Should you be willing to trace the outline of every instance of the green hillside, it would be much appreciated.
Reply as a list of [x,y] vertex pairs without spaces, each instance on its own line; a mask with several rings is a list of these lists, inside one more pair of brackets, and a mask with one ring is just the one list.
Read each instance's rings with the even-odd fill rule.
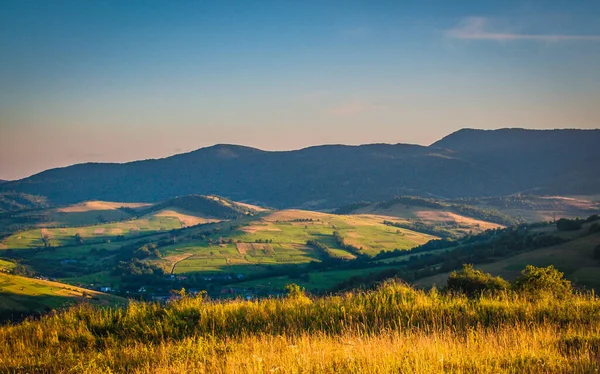
[[126,303],[125,299],[115,296],[62,283],[39,279],[28,278],[11,274],[0,272],[0,317],[5,318],[11,318],[23,314],[27,315],[33,312],[43,312],[52,309],[60,308],[79,303],[84,302],[102,306],[112,306]]
[[[117,289],[134,291],[143,286],[153,285],[153,292],[177,286],[168,275],[190,277],[191,286],[214,288],[242,278],[258,279],[293,270],[286,267],[333,261],[349,261],[361,256],[376,256],[380,251],[407,250],[425,243],[437,236],[384,224],[384,220],[395,218],[368,214],[340,215],[300,210],[269,211],[261,207],[238,203],[213,196],[190,196],[154,205],[89,202],[61,208],[63,219],[60,226],[36,224],[31,228],[14,232],[0,241],[0,257],[6,256],[26,265],[34,273],[89,287],[110,286]],[[79,223],[85,222],[84,217],[92,217],[107,211],[124,215],[123,220],[89,225],[66,225],[78,213]],[[55,208],[40,212],[49,216],[59,213]],[[313,241],[326,248],[325,252],[314,247]],[[318,285],[323,289],[332,285],[331,281]],[[351,276],[351,272],[342,271],[343,276]]]
[[[600,246],[600,231],[591,227],[597,227],[597,222],[583,224],[580,230],[562,232],[550,227],[534,234],[549,235],[560,238],[566,242],[550,246],[523,252],[507,258],[503,258],[487,263],[476,264],[476,268],[494,275],[499,275],[510,280],[514,279],[518,276],[525,265],[544,266],[553,265],[565,274],[565,276],[579,286],[600,289],[600,261],[594,254],[594,250]],[[415,283],[422,287],[428,288],[434,285],[443,286],[448,276],[448,272],[442,272],[434,276],[420,279]]]

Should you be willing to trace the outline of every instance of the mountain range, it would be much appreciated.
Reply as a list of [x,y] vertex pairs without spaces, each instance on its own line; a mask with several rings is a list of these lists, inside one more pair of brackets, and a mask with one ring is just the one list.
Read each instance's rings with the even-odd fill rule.
[[89,200],[100,200],[130,202],[152,202],[190,194],[219,195],[235,200],[282,208],[292,207],[329,208],[364,200],[373,201],[384,200],[399,195],[410,195],[441,198],[504,195],[522,193],[575,195],[600,193],[600,130],[536,130],[514,129],[486,130],[462,129],[428,146],[406,144],[332,145],[317,146],[291,151],[266,151],[244,146],[221,144],[165,158],[123,163],[87,163],[49,170],[23,179],[0,184],[0,192],[12,191],[46,197],[50,203],[59,205]]

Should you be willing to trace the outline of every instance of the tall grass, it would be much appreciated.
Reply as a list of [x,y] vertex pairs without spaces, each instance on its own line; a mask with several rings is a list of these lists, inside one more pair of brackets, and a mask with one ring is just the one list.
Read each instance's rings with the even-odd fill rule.
[[577,294],[559,299],[508,292],[474,298],[415,290],[399,282],[391,281],[374,290],[313,299],[299,293],[285,299],[213,302],[200,298],[185,298],[163,306],[147,303],[133,303],[123,309],[100,309],[85,305],[0,329],[0,371],[17,372],[142,372],[269,373],[329,373],[350,372],[373,373],[490,372],[593,372],[600,368],[600,300],[592,294]]

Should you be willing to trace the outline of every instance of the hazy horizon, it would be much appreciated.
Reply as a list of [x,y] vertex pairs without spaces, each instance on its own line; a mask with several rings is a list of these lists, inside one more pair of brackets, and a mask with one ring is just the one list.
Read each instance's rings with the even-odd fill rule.
[[565,128],[543,129],[511,128],[485,129],[464,128],[452,132],[443,136],[428,144],[423,144],[399,142],[382,142],[360,143],[352,144],[335,142],[329,143],[313,144],[295,148],[282,149],[257,147],[245,144],[233,143],[215,143],[188,150],[183,150],[170,154],[155,157],[137,158],[122,160],[118,160],[108,161],[104,160],[82,161],[70,164],[60,165],[55,166],[35,172],[31,174],[20,177],[14,179],[0,178],[0,180],[11,181],[22,179],[41,172],[55,168],[67,167],[83,163],[126,163],[131,162],[166,158],[180,154],[192,152],[202,149],[221,145],[228,146],[233,146],[248,147],[270,152],[303,150],[302,149],[325,146],[359,146],[379,144],[394,145],[399,144],[423,146],[427,147],[449,135],[462,130],[476,130],[489,131],[508,130],[545,131],[567,130],[596,131],[600,130],[600,128],[587,129]]
[[600,1],[414,1],[280,2],[272,1],[192,2],[52,1],[4,1],[0,3],[0,103],[0,179],[17,180],[44,170],[85,162],[121,162],[169,156],[216,144],[237,144],[268,150],[289,150],[324,144],[402,143],[428,145],[457,130],[464,128],[592,129],[600,127]]

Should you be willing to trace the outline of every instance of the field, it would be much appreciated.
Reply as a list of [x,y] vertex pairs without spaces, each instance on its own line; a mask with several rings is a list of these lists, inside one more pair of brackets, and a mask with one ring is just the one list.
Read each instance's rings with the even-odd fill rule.
[[[364,253],[372,255],[378,253],[382,250],[407,249],[426,242],[436,237],[408,230],[394,228],[382,224],[385,217],[365,215],[351,216],[341,216],[315,212],[295,210],[286,210],[265,215],[251,221],[237,230],[227,231],[226,225],[217,237],[211,238],[212,244],[205,241],[190,242],[164,247],[165,260],[174,259],[176,264],[171,263],[165,264],[165,269],[172,268],[174,273],[179,274],[197,272],[223,272],[244,274],[260,271],[262,266],[269,265],[306,263],[310,261],[319,261],[319,255],[311,248],[306,246],[307,240],[317,240],[330,247],[334,255],[343,258],[353,258],[354,255],[339,247],[333,237],[333,232],[337,231],[345,238],[347,243],[361,249]],[[227,243],[230,239],[234,244],[218,244],[219,240]]]
[[[386,274],[411,274],[407,267],[419,262],[421,257],[439,252],[433,250],[404,255],[395,252],[391,257],[352,267],[321,267],[312,265],[336,259],[352,260],[360,256],[372,257],[383,251],[405,251],[438,238],[434,235],[385,224],[384,221],[410,223],[419,222],[449,230],[460,236],[503,226],[446,210],[401,204],[373,204],[358,208],[354,214],[336,214],[292,209],[273,211],[212,196],[192,196],[172,199],[155,205],[111,203],[95,201],[50,210],[64,214],[87,214],[89,218],[100,212],[111,211],[139,215],[119,221],[89,225],[62,227],[43,226],[17,231],[1,241],[0,254],[9,253],[38,274],[79,286],[98,289],[102,286],[135,292],[142,287],[153,283],[152,292],[165,293],[177,284],[172,280],[188,282],[185,287],[208,289],[214,297],[224,287],[278,293],[290,282],[297,283],[314,292],[327,292],[354,277],[375,279]],[[547,261],[536,262],[531,251],[520,255],[483,265],[492,272],[514,277],[510,269],[521,268],[528,263],[544,265],[563,259],[545,256]],[[574,264],[571,268],[564,268],[568,276],[584,285],[597,286],[594,262]],[[142,277],[135,279],[127,274],[139,276],[146,271],[139,266],[153,266],[165,273],[151,279]],[[135,250],[146,245],[157,251],[141,257],[141,264],[132,264]],[[560,233],[566,239],[574,239],[579,233]],[[126,263],[130,270],[117,269],[118,263]],[[439,281],[425,279],[422,284],[430,285]],[[319,250],[311,242],[324,246],[325,250]],[[441,262],[431,265],[435,271]],[[570,248],[578,242],[563,245]],[[446,273],[437,277],[445,279]]]
[[3,314],[12,313],[22,313],[41,312],[47,310],[66,306],[84,301],[99,305],[112,305],[126,302],[125,299],[61,283],[44,280],[28,278],[4,273],[0,273],[0,310]]
[[506,292],[469,299],[460,294],[448,295],[434,291],[426,293],[396,282],[387,282],[374,291],[349,293],[330,297],[310,298],[297,289],[281,299],[219,301],[186,297],[163,306],[157,304],[133,303],[122,309],[100,309],[83,306],[15,325],[0,327],[0,372],[77,372],[96,373],[119,372],[144,373],[396,373],[591,373],[600,370],[598,355],[600,348],[600,301],[592,294],[563,294],[562,298]]
[[235,288],[249,288],[267,291],[279,291],[285,289],[285,286],[292,283],[297,284],[312,292],[317,292],[331,289],[346,279],[356,276],[366,276],[370,274],[381,272],[385,270],[395,268],[395,266],[382,266],[372,268],[344,270],[334,270],[309,272],[305,278],[294,278],[287,276],[282,276],[262,279],[258,280],[243,282],[235,284]]
[[[477,265],[476,268],[494,275],[499,275],[507,279],[515,279],[526,265],[544,266],[553,265],[565,273],[567,277],[580,285],[600,289],[600,261],[593,259],[593,249],[600,244],[600,233],[588,235],[586,232],[590,225],[586,225],[582,230],[570,232],[560,233],[565,238],[575,238],[569,242],[541,249],[530,251],[508,258],[486,264]],[[434,285],[441,286],[447,278],[447,272],[435,276],[422,279],[416,282],[417,285],[428,288]]]
[[[3,243],[7,248],[19,250],[24,249],[71,245],[78,245],[75,237],[78,233],[82,240],[82,244],[97,244],[116,239],[121,236],[125,238],[130,238],[146,234],[182,228],[182,225],[176,217],[158,216],[125,221],[88,226],[56,228],[47,228],[31,229],[14,234],[5,239]],[[50,244],[45,246],[44,239]]]
[[[88,287],[109,286],[120,289],[122,279],[112,273],[116,259],[123,248],[137,248],[143,243],[160,243],[160,258],[148,258],[145,262],[163,269],[165,273],[184,276],[197,274],[211,280],[217,274],[236,278],[265,273],[283,265],[295,265],[322,261],[322,254],[306,244],[308,240],[316,240],[328,247],[330,257],[353,260],[358,252],[373,256],[383,250],[407,250],[435,238],[431,235],[386,225],[382,222],[393,217],[374,215],[337,215],[318,212],[297,210],[269,211],[255,206],[211,198],[194,197],[190,200],[194,208],[209,208],[212,214],[230,214],[252,209],[255,215],[243,215],[239,218],[218,220],[181,206],[188,201],[184,197],[158,205],[157,209],[144,204],[126,204],[102,202],[89,202],[52,210],[52,214],[76,215],[83,214],[90,219],[101,212],[139,213],[140,217],[113,222],[76,226],[39,226],[15,232],[0,242],[2,250],[9,250],[18,257],[23,257],[29,268],[39,273],[72,284]],[[316,273],[307,286],[311,289],[327,289],[335,283],[353,275],[350,270],[327,275]],[[214,206],[214,202],[225,204],[226,211]],[[334,236],[335,232],[344,240],[344,247]]]
[[366,214],[383,216],[392,217],[394,221],[407,223],[412,221],[422,222],[429,225],[436,225],[445,227],[459,235],[463,235],[469,233],[478,233],[490,229],[504,226],[502,225],[473,218],[463,215],[455,213],[449,210],[429,208],[417,206],[409,206],[401,204],[397,204],[383,208],[374,204],[369,206],[357,209],[353,214]]
[[9,271],[13,269],[16,265],[15,263],[3,260],[0,259],[0,271]]
[[586,217],[600,210],[600,199],[596,196],[552,196],[514,195],[509,197],[499,198],[487,198],[475,199],[469,202],[476,206],[486,209],[495,209],[514,217],[519,217],[529,222],[550,221],[561,218],[567,218]]

